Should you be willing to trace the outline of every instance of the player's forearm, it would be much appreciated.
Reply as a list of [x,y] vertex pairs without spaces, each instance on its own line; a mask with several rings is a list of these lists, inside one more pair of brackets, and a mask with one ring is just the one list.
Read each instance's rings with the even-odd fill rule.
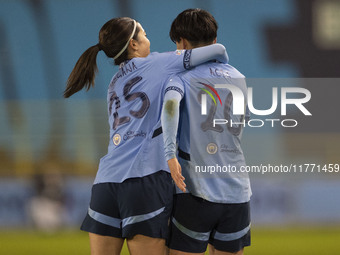
[[196,66],[212,60],[217,60],[220,62],[224,63],[228,63],[229,58],[228,57],[225,47],[221,44],[217,43],[210,45],[193,49],[192,49],[190,61],[190,66]]
[[179,109],[180,95],[176,92],[168,92],[165,96],[163,106],[161,117],[162,126],[163,132],[164,145],[165,157],[167,161],[171,159],[176,157],[176,139],[178,127],[179,117]]

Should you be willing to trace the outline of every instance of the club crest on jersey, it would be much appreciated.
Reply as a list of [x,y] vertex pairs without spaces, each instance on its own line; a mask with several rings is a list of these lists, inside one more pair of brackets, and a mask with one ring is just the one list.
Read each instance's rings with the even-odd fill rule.
[[175,53],[177,55],[181,55],[185,50],[176,50]]
[[121,140],[121,136],[119,134],[115,134],[113,137],[113,141],[114,145],[118,146],[120,144]]
[[217,152],[218,148],[216,144],[214,143],[210,143],[208,144],[206,149],[209,154],[215,154]]

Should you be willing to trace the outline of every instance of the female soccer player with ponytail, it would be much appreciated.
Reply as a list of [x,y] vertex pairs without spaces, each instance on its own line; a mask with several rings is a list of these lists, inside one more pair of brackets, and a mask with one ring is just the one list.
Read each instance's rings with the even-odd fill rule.
[[168,234],[168,222],[172,206],[173,186],[167,163],[164,156],[162,131],[160,119],[165,84],[170,76],[210,60],[217,59],[226,63],[227,58],[224,46],[217,44],[191,50],[185,50],[162,53],[150,53],[150,43],[140,23],[128,17],[111,19],[101,29],[99,33],[99,43],[91,47],[82,54],[69,77],[65,91],[63,96],[68,97],[84,88],[88,89],[94,85],[95,75],[97,70],[96,59],[98,52],[102,50],[108,58],[113,58],[116,65],[120,65],[118,72],[114,75],[109,85],[107,97],[110,134],[108,152],[100,161],[99,168],[92,189],[92,195],[87,215],[81,227],[82,230],[89,232],[91,250],[91,254],[120,254],[125,237],[131,255],[142,254],[154,255],[166,254],[165,240]]

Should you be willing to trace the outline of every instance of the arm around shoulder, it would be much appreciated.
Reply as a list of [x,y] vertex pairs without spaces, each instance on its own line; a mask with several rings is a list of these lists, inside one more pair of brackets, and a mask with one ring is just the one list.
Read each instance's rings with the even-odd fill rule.
[[210,45],[193,49],[192,50],[190,62],[190,66],[196,66],[212,60],[216,60],[223,63],[228,63],[229,59],[228,55],[227,54],[226,49],[222,44],[216,43]]

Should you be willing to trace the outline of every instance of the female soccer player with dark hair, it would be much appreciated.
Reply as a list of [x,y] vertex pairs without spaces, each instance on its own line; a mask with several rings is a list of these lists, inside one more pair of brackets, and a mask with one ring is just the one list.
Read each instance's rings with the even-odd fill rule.
[[[165,153],[173,179],[178,187],[174,200],[174,207],[171,221],[169,242],[170,255],[181,255],[198,254],[203,255],[209,245],[209,255],[243,255],[243,248],[250,245],[250,205],[251,189],[248,174],[238,170],[246,164],[240,141],[242,136],[243,128],[242,122],[248,117],[247,106],[247,88],[244,75],[228,63],[210,62],[188,71],[172,76],[165,90],[164,105],[161,119],[164,133]],[[171,25],[170,37],[176,44],[178,49],[192,49],[206,45],[212,45],[216,42],[217,34],[217,22],[211,14],[201,9],[187,9],[178,15]],[[241,102],[244,113],[238,115],[233,112],[233,100],[237,99],[231,92],[236,90],[244,95],[245,100]],[[222,125],[213,123],[214,119],[228,119],[228,124]],[[203,97],[211,94],[211,99],[204,101]],[[201,109],[205,105],[207,114],[202,114]],[[225,168],[229,166],[236,170],[228,172]]]
[[99,51],[103,50],[107,57],[113,58],[116,65],[120,65],[118,72],[114,75],[109,85],[107,99],[110,130],[110,139],[107,153],[100,161],[99,168],[92,189],[92,195],[87,215],[82,225],[81,230],[89,232],[91,249],[92,254],[119,254],[125,238],[131,254],[142,254],[155,255],[166,254],[165,240],[168,234],[168,222],[172,206],[173,186],[171,178],[164,155],[162,131],[160,118],[165,84],[169,76],[185,70],[209,60],[216,59],[226,62],[227,58],[225,48],[221,45],[213,45],[192,50],[181,50],[165,53],[150,53],[150,43],[140,23],[130,18],[125,17],[109,20],[101,29],[99,33],[99,43],[86,50],[76,64],[68,80],[64,96],[68,97],[84,88],[88,89],[94,85],[96,67],[96,57]]

